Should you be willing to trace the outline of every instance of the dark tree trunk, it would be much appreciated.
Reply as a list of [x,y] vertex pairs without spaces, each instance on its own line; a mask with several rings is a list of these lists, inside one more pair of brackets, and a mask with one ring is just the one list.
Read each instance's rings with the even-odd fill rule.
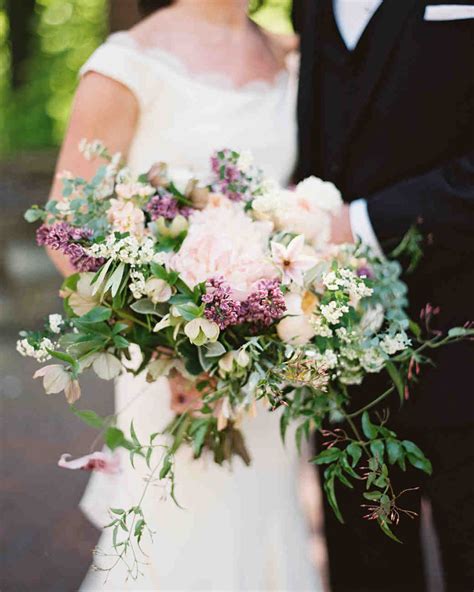
[[17,88],[25,81],[22,75],[22,67],[25,61],[28,56],[31,45],[32,33],[31,25],[35,7],[35,0],[6,0],[6,9],[9,22],[9,39],[11,50],[11,75],[13,88]]
[[137,7],[138,2],[135,0],[110,0],[110,28],[112,32],[122,30],[126,30],[133,26],[140,18]]

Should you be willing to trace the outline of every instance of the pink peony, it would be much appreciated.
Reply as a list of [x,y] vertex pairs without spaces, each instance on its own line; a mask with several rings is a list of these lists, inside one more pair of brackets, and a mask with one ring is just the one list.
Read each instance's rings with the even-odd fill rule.
[[230,201],[222,196],[213,194],[207,208],[192,214],[188,234],[179,251],[171,260],[171,267],[180,273],[184,281],[192,287],[211,278],[221,277],[230,285],[233,297],[240,301],[246,299],[260,279],[273,279],[278,275],[269,258],[268,243],[272,228],[270,223],[252,221],[245,213],[241,205]]

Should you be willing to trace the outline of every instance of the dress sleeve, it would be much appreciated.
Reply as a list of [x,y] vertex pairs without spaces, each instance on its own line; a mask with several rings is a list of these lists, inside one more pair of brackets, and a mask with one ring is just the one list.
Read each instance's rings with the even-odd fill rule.
[[147,64],[146,60],[142,59],[139,53],[129,47],[108,41],[95,51],[83,66],[79,73],[81,77],[90,72],[95,72],[117,81],[126,87],[135,95],[141,108],[146,107],[150,98],[150,79],[152,75]]

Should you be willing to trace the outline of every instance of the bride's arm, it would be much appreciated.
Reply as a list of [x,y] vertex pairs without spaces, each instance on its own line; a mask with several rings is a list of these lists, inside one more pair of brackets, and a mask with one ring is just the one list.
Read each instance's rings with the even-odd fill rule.
[[[83,77],[78,88],[69,125],[56,166],[56,172],[49,199],[60,199],[62,187],[57,174],[63,171],[69,171],[75,175],[90,179],[97,167],[97,163],[86,161],[79,152],[78,146],[82,137],[90,140],[99,139],[103,142],[111,153],[120,152],[126,157],[134,135],[139,113],[138,103],[133,93],[122,84],[95,72],[90,72]],[[56,267],[65,276],[74,273],[74,269],[66,256],[59,252],[48,249],[48,254]]]

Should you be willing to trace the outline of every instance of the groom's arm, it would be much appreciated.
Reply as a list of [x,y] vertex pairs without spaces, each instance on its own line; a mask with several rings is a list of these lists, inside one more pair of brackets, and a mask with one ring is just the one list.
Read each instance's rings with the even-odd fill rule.
[[434,247],[438,246],[457,251],[474,251],[474,152],[462,157],[454,159],[446,164],[421,175],[402,181],[346,206],[333,224],[333,242],[349,242],[357,237],[376,249],[380,243],[383,248],[392,249],[413,225],[421,223],[421,230],[424,236],[430,235]]
[[469,251],[474,251],[474,152],[462,157],[454,159],[442,166],[426,173],[400,182],[367,197],[367,210],[374,232],[382,246],[387,245],[391,247],[399,242],[406,232],[414,225],[421,221],[421,230],[424,236],[430,235],[434,247],[439,246],[447,249]]

